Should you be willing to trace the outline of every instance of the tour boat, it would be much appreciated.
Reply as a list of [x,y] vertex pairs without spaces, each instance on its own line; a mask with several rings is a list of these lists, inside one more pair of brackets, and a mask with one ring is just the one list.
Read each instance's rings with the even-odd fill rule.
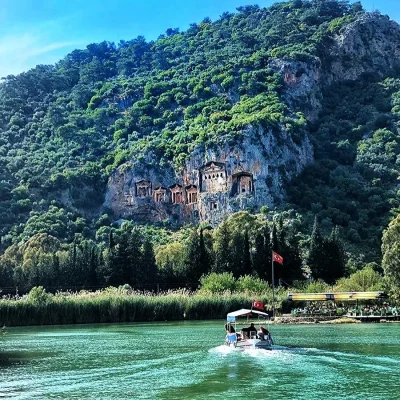
[[272,350],[273,342],[271,335],[267,329],[261,327],[262,331],[258,331],[255,327],[242,328],[238,333],[237,326],[237,319],[242,317],[257,317],[257,318],[261,317],[265,320],[258,320],[257,324],[269,323],[268,322],[269,315],[264,312],[251,309],[241,309],[227,314],[227,322],[225,326],[227,330],[227,333],[225,339],[225,343],[227,346],[241,350],[259,349]]

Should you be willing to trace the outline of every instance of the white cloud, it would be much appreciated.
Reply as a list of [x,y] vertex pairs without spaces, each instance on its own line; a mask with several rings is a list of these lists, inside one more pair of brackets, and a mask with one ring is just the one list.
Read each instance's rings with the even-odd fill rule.
[[38,64],[51,64],[56,62],[70,51],[75,48],[83,45],[82,41],[71,40],[71,41],[52,39],[51,32],[44,32],[43,29],[40,31],[22,32],[19,34],[14,33],[13,35],[0,36],[0,78],[12,74],[17,74],[34,67]]

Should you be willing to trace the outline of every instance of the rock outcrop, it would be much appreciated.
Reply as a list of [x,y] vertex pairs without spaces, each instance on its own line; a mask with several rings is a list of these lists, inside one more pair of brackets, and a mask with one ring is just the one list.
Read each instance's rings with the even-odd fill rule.
[[346,81],[355,81],[365,75],[371,74],[381,77],[387,76],[391,72],[400,69],[400,25],[393,21],[387,16],[375,12],[363,14],[355,21],[348,25],[336,35],[333,42],[323,50],[321,58],[315,57],[307,62],[293,61],[278,59],[273,60],[269,63],[269,67],[282,74],[286,87],[286,99],[289,105],[300,107],[310,121],[315,121],[321,109],[322,90],[333,84]]
[[[132,161],[118,169],[110,179],[104,205],[113,211],[116,218],[131,218],[138,221],[157,222],[165,220],[180,224],[190,222],[209,221],[213,226],[220,222],[226,215],[242,209],[259,210],[262,205],[273,207],[283,199],[288,184],[305,166],[313,161],[313,149],[307,136],[295,143],[282,125],[278,133],[265,130],[261,127],[249,126],[237,143],[215,146],[209,149],[197,147],[180,173],[170,165],[163,167]],[[321,108],[323,89],[338,82],[359,79],[364,74],[386,75],[392,70],[400,68],[400,25],[377,13],[362,14],[359,19],[340,30],[320,56],[305,62],[276,59],[270,61],[269,67],[282,74],[285,85],[285,99],[292,110],[301,110],[310,121],[315,121]]]
[[235,145],[226,145],[209,149],[198,148],[193,153],[181,173],[176,173],[171,166],[161,170],[157,167],[149,166],[133,161],[121,168],[110,178],[105,205],[113,211],[116,218],[132,218],[139,221],[159,222],[167,219],[178,223],[208,221],[214,226],[229,214],[242,209],[257,210],[264,205],[272,207],[283,198],[286,184],[314,159],[312,147],[307,137],[299,144],[294,143],[290,136],[282,129],[279,136],[269,131],[265,132],[263,128],[250,127],[244,134],[243,140]]

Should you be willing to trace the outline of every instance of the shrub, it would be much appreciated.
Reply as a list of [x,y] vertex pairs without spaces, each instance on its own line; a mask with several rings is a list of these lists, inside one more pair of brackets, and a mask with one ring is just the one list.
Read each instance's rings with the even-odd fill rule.
[[201,291],[204,292],[219,293],[228,292],[226,291],[232,292],[236,290],[236,281],[232,273],[226,272],[221,274],[212,273],[200,279],[201,287]]
[[269,286],[267,282],[255,277],[248,275],[247,275],[240,277],[237,281],[237,291],[242,292],[256,294],[262,294],[269,290]]
[[33,287],[29,293],[28,297],[28,301],[32,302],[34,304],[38,305],[45,304],[50,300],[51,296],[51,294],[47,293],[43,286],[38,286],[40,287]]

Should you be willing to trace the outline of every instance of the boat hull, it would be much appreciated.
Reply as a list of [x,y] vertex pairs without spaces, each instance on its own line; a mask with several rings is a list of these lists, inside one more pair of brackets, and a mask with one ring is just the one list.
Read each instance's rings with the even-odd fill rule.
[[233,341],[226,341],[225,344],[230,347],[235,348],[239,350],[248,350],[257,349],[272,350],[272,344],[271,342],[267,340],[253,339],[245,339],[247,340]]

